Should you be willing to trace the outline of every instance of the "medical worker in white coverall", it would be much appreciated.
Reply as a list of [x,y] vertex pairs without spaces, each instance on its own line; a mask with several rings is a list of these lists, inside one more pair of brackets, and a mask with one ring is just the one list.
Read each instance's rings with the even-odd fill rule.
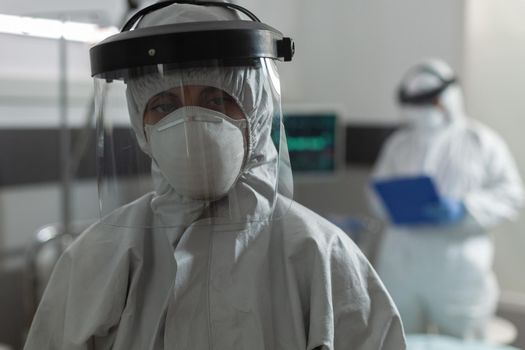
[[444,334],[465,338],[483,338],[487,323],[494,313],[498,296],[497,284],[492,271],[493,255],[493,244],[488,231],[504,220],[516,217],[522,205],[523,199],[522,183],[514,162],[504,142],[494,131],[466,116],[462,93],[452,69],[441,60],[429,60],[411,67],[402,81],[399,92],[399,101],[409,124],[393,134],[385,144],[373,172],[373,180],[380,180],[425,175],[432,178],[442,198],[441,202],[422,209],[430,223],[423,225],[392,225],[387,228],[378,256],[378,272],[398,307],[407,333],[425,332],[431,327]]
[[[75,240],[58,262],[32,324],[25,350],[83,350],[92,349],[135,350],[159,349],[274,350],[348,350],[405,349],[404,337],[398,312],[379,278],[354,243],[338,228],[291,199],[291,174],[281,119],[279,78],[274,60],[292,60],[293,42],[271,27],[258,22],[253,15],[225,3],[183,4],[164,2],[145,9],[118,34],[91,48],[91,62],[97,90],[98,135],[101,207],[107,214]],[[128,174],[147,155],[153,180],[151,191],[129,203],[115,208],[119,201],[118,185],[134,184],[145,176]],[[118,112],[118,102],[127,101],[127,111]],[[130,133],[121,132],[129,117]],[[250,20],[238,20],[241,13],[252,16]],[[125,137],[132,134],[137,141]]]

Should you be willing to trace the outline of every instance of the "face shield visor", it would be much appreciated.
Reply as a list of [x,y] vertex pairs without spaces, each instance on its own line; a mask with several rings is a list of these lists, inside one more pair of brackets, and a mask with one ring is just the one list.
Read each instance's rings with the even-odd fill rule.
[[115,226],[174,227],[198,223],[229,224],[263,221],[280,218],[291,203],[293,185],[282,120],[279,76],[274,61],[278,59],[290,60],[293,53],[293,44],[274,29],[256,21],[223,20],[162,25],[125,31],[107,39],[91,49],[92,70],[95,82],[97,126],[97,158],[100,211],[102,222]]

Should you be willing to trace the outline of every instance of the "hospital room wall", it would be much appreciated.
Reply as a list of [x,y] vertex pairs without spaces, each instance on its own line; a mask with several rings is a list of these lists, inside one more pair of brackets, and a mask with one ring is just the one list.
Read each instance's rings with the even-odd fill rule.
[[[474,118],[486,123],[503,136],[515,159],[522,177],[525,178],[525,146],[524,142],[525,118],[525,70],[523,69],[525,60],[525,2],[518,0],[508,0],[503,2],[484,0],[466,0],[465,43],[464,71],[463,78],[468,112]],[[499,227],[493,232],[496,244],[495,267],[499,281],[507,290],[525,292],[525,277],[521,267],[525,265],[525,256],[523,252],[525,245],[525,210],[523,210],[519,220]]]
[[[328,4],[323,2],[311,1],[300,9],[304,12],[300,25],[301,41],[304,47],[302,70],[304,74],[302,86],[306,87],[302,97],[305,100],[330,102],[343,105],[348,122],[380,123],[397,121],[398,113],[395,103],[394,94],[401,75],[413,62],[432,56],[438,56],[450,61],[454,68],[461,70],[461,49],[463,44],[460,35],[463,12],[462,1],[447,0],[438,2],[430,0],[407,0],[392,2],[378,2],[362,0],[354,1],[339,1]],[[447,18],[447,26],[442,26],[443,18]]]

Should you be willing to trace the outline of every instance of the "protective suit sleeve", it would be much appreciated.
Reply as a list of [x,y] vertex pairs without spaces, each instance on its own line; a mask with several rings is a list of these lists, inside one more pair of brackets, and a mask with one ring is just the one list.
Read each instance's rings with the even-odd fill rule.
[[502,221],[515,218],[523,204],[523,191],[522,182],[514,161],[509,151],[503,141],[494,134],[487,134],[482,145],[481,153],[485,158],[485,166],[486,172],[482,187],[474,190],[467,193],[464,199],[464,203],[468,214],[473,218],[475,223],[486,229],[493,227]]
[[405,349],[405,343],[401,321],[394,304],[380,280],[366,259],[348,237],[342,233],[333,236],[326,247],[319,246],[319,253],[310,271],[311,275],[308,341],[307,349],[340,350],[348,349],[361,350],[379,350],[383,349],[400,350]]
[[112,327],[118,324],[125,302],[128,283],[129,267],[128,259],[122,257],[111,244],[107,244],[109,238],[84,240],[81,236],[61,257],[56,265],[33,320],[24,349],[29,350],[73,350],[110,349],[113,342]]

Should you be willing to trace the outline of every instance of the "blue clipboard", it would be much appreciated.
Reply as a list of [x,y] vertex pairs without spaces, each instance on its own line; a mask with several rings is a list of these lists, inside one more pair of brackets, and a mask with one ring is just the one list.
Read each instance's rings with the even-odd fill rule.
[[393,223],[401,225],[412,224],[423,224],[430,223],[429,217],[425,215],[424,210],[429,205],[439,203],[440,197],[431,178],[427,176],[419,176],[415,177],[409,177],[372,181],[373,188],[381,199]]

